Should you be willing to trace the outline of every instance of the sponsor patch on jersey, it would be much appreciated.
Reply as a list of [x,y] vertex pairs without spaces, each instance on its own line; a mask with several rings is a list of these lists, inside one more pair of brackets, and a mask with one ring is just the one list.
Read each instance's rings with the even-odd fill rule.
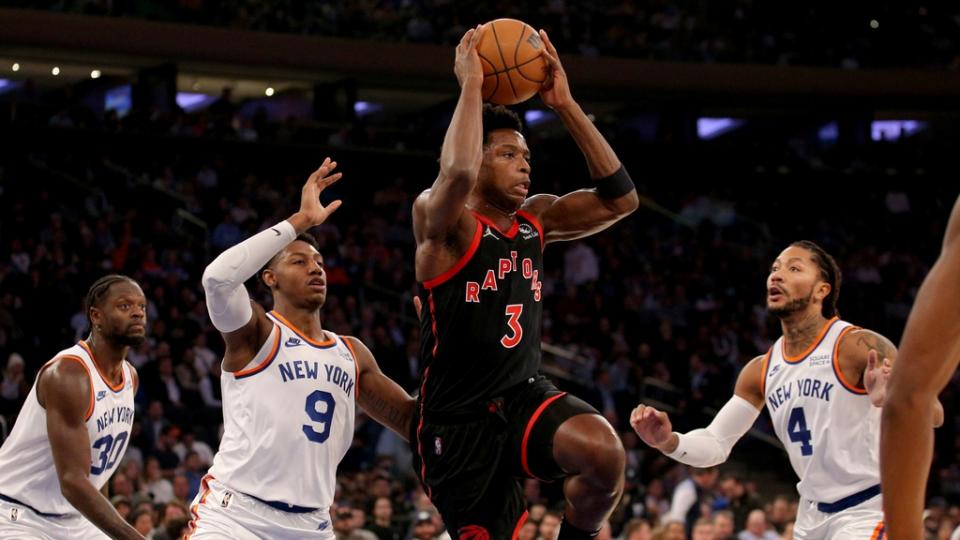
[[99,390],[96,396],[96,400],[99,401],[105,398],[106,396],[106,391],[104,390]]
[[290,337],[285,343],[285,347],[294,347],[299,346],[303,344],[301,340],[298,338],[294,337]]
[[831,358],[831,354],[822,354],[809,357],[809,365],[814,366],[826,365],[826,364],[830,363]]
[[526,223],[522,223],[519,227],[519,231],[521,235],[524,240],[528,240],[539,236],[539,233],[531,225]]

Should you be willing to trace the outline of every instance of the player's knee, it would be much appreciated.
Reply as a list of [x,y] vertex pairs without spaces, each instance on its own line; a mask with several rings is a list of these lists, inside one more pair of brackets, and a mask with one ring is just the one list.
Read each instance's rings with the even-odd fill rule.
[[611,428],[600,431],[603,434],[591,439],[589,453],[590,457],[589,472],[595,483],[605,489],[612,490],[619,486],[624,473],[625,461],[625,452],[621,440]]

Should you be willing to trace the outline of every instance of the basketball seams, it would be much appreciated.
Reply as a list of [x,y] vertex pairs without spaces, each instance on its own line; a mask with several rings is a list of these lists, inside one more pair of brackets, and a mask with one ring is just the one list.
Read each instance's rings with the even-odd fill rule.
[[[494,73],[490,74],[485,74],[484,79],[491,75],[495,76],[495,80],[493,88],[491,92],[483,97],[484,101],[489,99],[496,94],[497,90],[499,87],[499,72],[494,71]],[[478,55],[482,61],[487,62],[495,71],[494,63],[484,56],[478,52]]]
[[[493,31],[494,41],[502,61],[502,65],[505,67],[507,66],[506,59],[503,52],[496,29],[496,20],[490,23],[492,31]],[[508,73],[507,78],[515,98],[519,99],[519,95],[517,93],[509,74]],[[499,74],[498,77],[499,80]]]

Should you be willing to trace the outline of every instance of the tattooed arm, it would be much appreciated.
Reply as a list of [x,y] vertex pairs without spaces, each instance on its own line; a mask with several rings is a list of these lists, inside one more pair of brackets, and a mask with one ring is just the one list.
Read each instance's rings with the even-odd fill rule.
[[359,339],[345,336],[355,355],[359,370],[359,377],[356,387],[357,402],[370,417],[395,432],[404,440],[408,440],[416,401],[410,396],[396,383],[383,374],[369,349]]
[[[874,406],[881,407],[885,398],[887,381],[898,353],[897,349],[889,339],[871,330],[860,329],[851,331],[842,338],[839,351],[839,363],[845,382],[855,383],[857,388],[866,390]],[[943,422],[944,411],[941,404],[936,402],[934,414],[934,426],[939,427]]]

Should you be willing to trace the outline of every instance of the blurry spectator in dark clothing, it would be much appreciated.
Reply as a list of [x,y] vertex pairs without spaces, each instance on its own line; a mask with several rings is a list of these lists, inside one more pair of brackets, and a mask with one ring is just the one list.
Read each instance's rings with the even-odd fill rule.
[[763,502],[754,494],[748,492],[743,483],[734,475],[730,474],[724,476],[720,482],[720,490],[727,503],[727,507],[733,515],[734,519],[734,526],[735,530],[742,530],[746,525],[746,521],[749,514],[752,510],[763,508]]

